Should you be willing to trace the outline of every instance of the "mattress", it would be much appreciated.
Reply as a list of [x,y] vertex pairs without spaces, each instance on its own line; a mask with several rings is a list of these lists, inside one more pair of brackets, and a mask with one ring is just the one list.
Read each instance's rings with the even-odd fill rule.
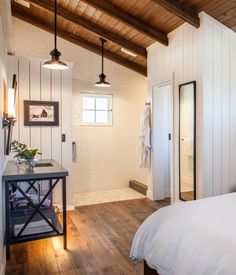
[[130,254],[133,260],[139,261],[145,260],[150,267],[157,270],[160,275],[223,275],[236,275],[236,193],[229,194],[188,202],[184,202],[165,207],[158,210],[145,220],[136,233],[133,242]]

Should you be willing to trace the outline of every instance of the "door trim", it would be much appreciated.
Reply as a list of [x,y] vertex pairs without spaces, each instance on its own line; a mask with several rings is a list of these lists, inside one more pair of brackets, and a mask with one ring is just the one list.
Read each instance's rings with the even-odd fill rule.
[[[171,201],[172,203],[175,196],[174,183],[174,74],[170,74],[170,75],[163,76],[159,78],[159,81],[154,82],[152,86],[151,87],[151,107],[153,111],[154,106],[153,98],[154,88],[163,86],[170,85],[169,98],[169,134],[170,132],[172,138],[169,142],[169,148],[170,180],[170,191]],[[154,161],[153,155],[153,151],[152,149],[151,158],[151,171],[150,184],[151,188],[150,188],[148,196],[154,200],[162,199],[162,197],[158,197],[158,196],[155,192],[155,186],[154,175],[155,169],[153,161]],[[152,125],[153,123],[153,112],[152,113]],[[152,133],[152,137],[154,140],[154,133]]]

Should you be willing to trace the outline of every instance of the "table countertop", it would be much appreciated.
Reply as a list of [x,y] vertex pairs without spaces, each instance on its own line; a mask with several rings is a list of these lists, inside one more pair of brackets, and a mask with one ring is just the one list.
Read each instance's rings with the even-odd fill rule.
[[51,166],[48,166],[34,167],[33,172],[26,172],[24,166],[17,167],[14,161],[8,161],[8,162],[2,176],[2,181],[22,181],[27,180],[42,179],[46,179],[69,176],[68,175],[68,171],[66,170],[58,163],[54,160],[44,159],[39,161],[36,163],[40,165],[47,164],[51,164]]

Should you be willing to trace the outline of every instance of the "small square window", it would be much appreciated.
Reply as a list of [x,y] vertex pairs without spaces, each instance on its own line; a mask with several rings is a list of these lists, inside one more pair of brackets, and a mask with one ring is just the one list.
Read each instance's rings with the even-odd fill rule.
[[98,94],[88,94],[83,96],[82,117],[82,124],[85,125],[112,125],[112,95]]

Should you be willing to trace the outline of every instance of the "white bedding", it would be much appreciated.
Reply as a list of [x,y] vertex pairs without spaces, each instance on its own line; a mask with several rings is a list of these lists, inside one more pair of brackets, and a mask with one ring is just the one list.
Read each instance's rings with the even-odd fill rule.
[[160,275],[230,275],[236,275],[236,192],[224,195],[195,201],[179,203],[171,206],[162,208],[151,215],[139,228],[134,238],[131,250],[131,257],[135,260],[145,260],[150,267],[156,269]]

